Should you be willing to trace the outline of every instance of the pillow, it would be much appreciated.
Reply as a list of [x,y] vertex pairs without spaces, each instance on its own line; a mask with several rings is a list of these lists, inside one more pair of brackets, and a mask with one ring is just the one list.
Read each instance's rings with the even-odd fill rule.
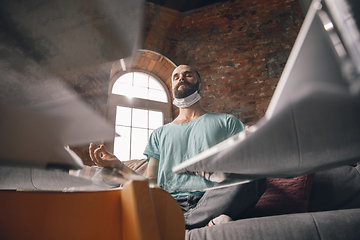
[[307,212],[309,203],[309,197],[314,177],[314,174],[308,174],[310,175],[299,176],[299,177],[283,179],[284,178],[267,178],[267,187],[265,191],[252,211],[249,217],[256,217],[277,215],[284,214],[298,213]]
[[319,211],[326,211],[339,209],[343,209],[360,208],[360,163],[353,165],[347,165],[322,171],[317,172],[315,178],[314,183],[312,187],[312,191],[309,198],[310,199],[309,210],[310,212]]

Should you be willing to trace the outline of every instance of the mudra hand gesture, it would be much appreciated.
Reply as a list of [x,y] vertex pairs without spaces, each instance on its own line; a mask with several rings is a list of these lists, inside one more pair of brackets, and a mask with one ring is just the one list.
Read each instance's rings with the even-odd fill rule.
[[97,166],[102,167],[109,167],[114,168],[118,167],[122,165],[121,161],[114,155],[108,152],[103,144],[98,148],[96,150],[93,143],[90,143],[89,150],[89,154],[91,159]]

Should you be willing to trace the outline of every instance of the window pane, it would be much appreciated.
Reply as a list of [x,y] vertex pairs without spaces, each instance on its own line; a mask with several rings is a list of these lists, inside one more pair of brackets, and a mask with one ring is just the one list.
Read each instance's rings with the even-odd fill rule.
[[149,89],[149,99],[155,101],[163,102],[166,103],[168,102],[166,93],[163,91],[156,90],[152,89]]
[[148,88],[148,79],[149,75],[147,74],[142,73],[138,72],[135,72],[134,75],[134,86],[137,86],[144,87]]
[[131,159],[142,159],[146,157],[143,154],[143,152],[146,146],[147,142],[147,129],[132,128],[132,132],[131,149]]
[[130,158],[130,127],[115,126],[115,130],[118,135],[119,133],[119,137],[115,137],[114,146],[114,154],[118,159],[123,161],[125,160],[129,160]]
[[123,95],[131,97],[132,96],[133,88],[131,85],[126,84],[122,83],[118,83],[116,82],[113,86],[112,93],[114,94]]
[[132,126],[135,127],[147,128],[148,126],[148,110],[137,109],[133,109],[133,115],[132,122]]
[[162,112],[154,111],[149,111],[149,128],[151,129],[155,129],[163,125],[163,114]]
[[148,96],[148,88],[140,87],[135,87],[134,85],[133,90],[133,95],[131,96],[138,98],[145,99],[149,99]]
[[154,89],[160,90],[162,91],[164,90],[161,84],[154,78],[150,76],[149,79],[149,88]]
[[132,93],[132,87],[133,73],[128,73],[121,76],[121,77],[117,79],[113,86],[112,93],[114,94],[123,95],[131,97]]
[[132,126],[131,125],[131,108],[125,107],[117,106],[116,113],[116,125]]
[[116,83],[121,83],[129,85],[132,85],[133,73],[127,73],[123,75],[118,79],[117,78]]
[[162,85],[154,78],[147,74],[138,72],[128,73],[121,76],[114,84],[112,89],[112,93],[115,94],[144,99],[148,99],[153,101],[157,101],[167,103],[168,101],[166,92]]

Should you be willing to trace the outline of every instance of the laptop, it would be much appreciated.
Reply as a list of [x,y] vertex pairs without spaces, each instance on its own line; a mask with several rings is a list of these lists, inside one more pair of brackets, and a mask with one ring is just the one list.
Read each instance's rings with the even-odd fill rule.
[[360,102],[359,92],[360,52],[359,41],[360,37],[354,14],[360,12],[358,8],[350,9],[354,4],[332,0],[321,1],[314,0],[311,4],[278,84],[265,115],[258,123],[250,128],[247,132],[243,131],[174,167],[172,172],[185,174],[198,171],[230,173],[233,178],[237,178],[239,183],[266,177],[293,177],[346,164],[360,161]]

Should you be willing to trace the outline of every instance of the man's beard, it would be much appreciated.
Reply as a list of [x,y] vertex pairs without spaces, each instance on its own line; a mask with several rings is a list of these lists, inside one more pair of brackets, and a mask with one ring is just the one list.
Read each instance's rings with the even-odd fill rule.
[[199,89],[199,82],[195,83],[197,84],[192,84],[188,82],[184,82],[188,87],[185,88],[181,90],[179,90],[178,84],[174,90],[173,89],[174,97],[179,99],[184,98],[191,95],[192,94]]

